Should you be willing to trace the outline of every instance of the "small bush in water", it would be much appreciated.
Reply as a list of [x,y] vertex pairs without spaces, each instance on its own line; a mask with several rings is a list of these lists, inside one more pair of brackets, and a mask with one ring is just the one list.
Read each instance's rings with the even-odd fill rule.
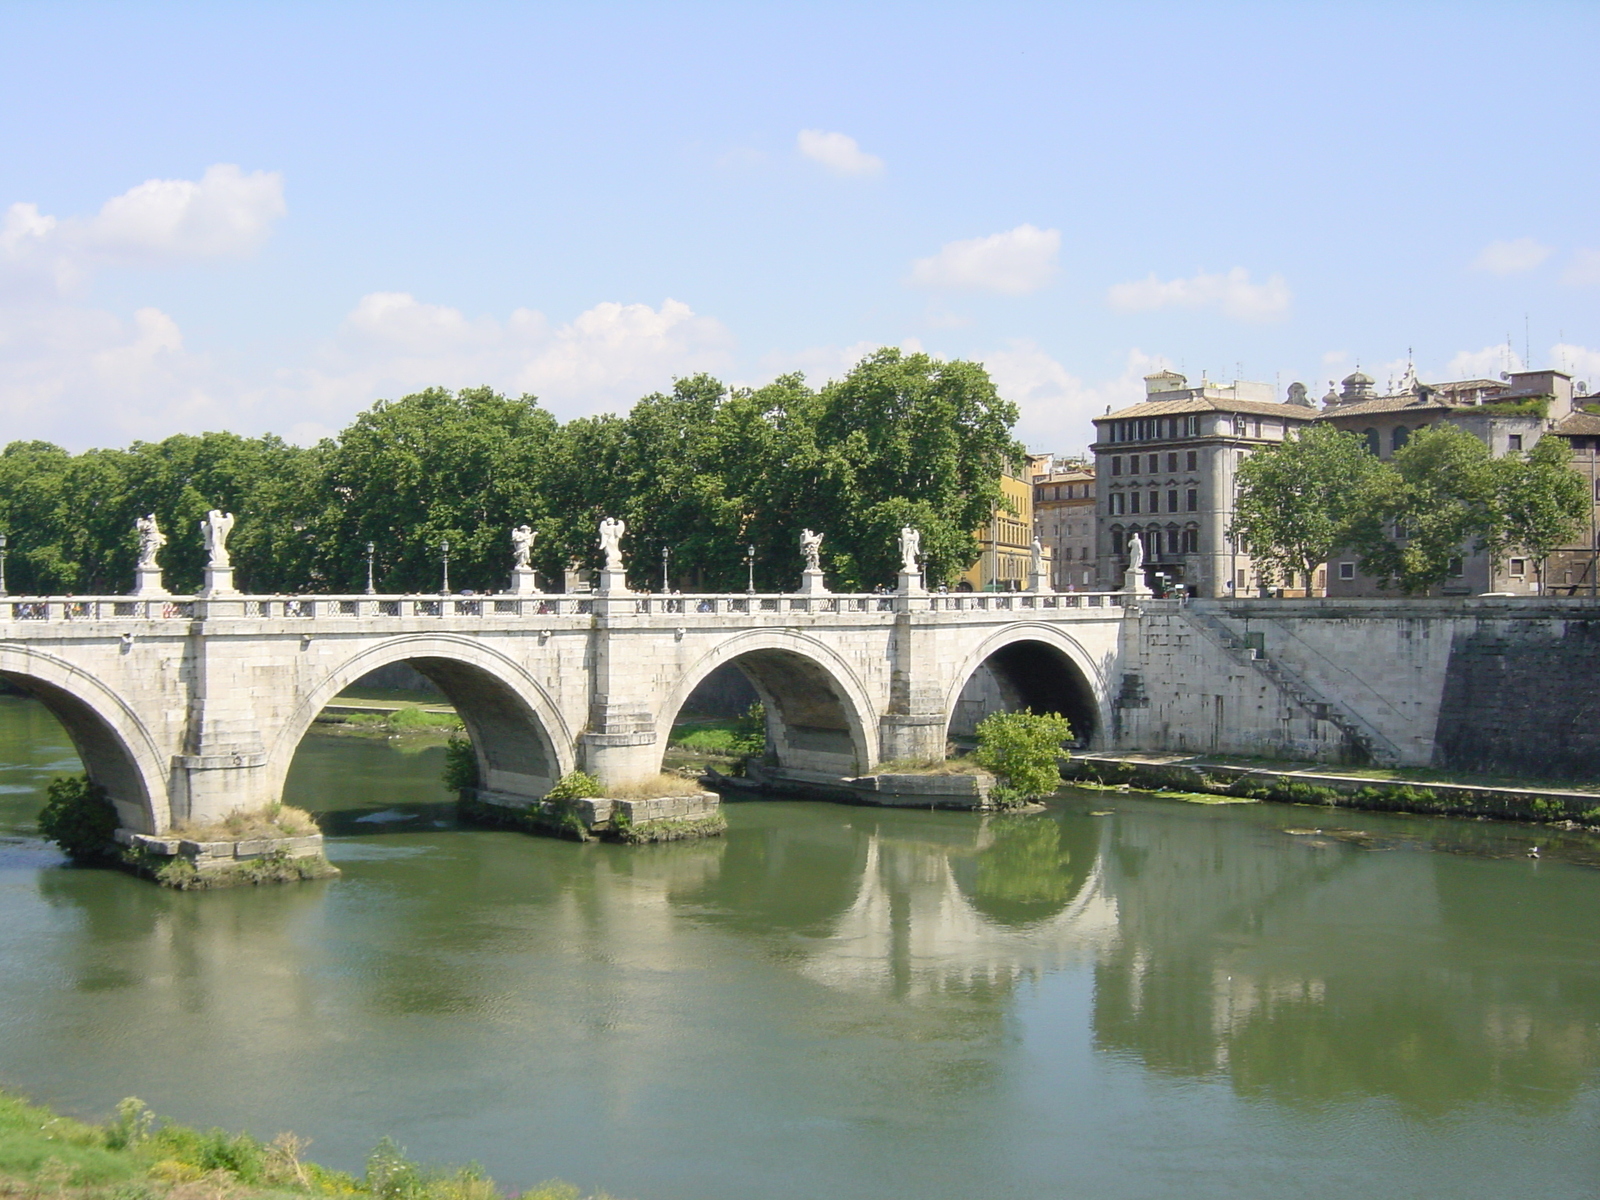
[[1063,785],[1058,763],[1066,754],[1062,744],[1072,735],[1067,719],[1056,713],[1035,714],[1030,709],[1019,712],[996,712],[985,718],[977,727],[978,748],[973,757],[980,765],[1002,777],[1006,782],[993,790],[995,801],[1003,806],[1052,794]]
[[74,859],[87,860],[113,857],[118,852],[113,837],[119,823],[116,811],[103,788],[90,783],[85,774],[73,777],[57,777],[48,785],[46,802],[38,819],[39,828],[46,838],[56,843],[60,849]]
[[586,772],[576,769],[562,777],[547,795],[545,799],[558,801],[602,796],[602,787],[597,778]]

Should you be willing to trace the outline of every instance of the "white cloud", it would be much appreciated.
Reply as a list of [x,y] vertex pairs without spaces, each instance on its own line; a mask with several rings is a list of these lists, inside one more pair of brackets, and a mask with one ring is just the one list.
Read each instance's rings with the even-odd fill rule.
[[1498,379],[1501,372],[1522,370],[1522,359],[1507,344],[1494,344],[1475,351],[1461,351],[1454,355],[1448,363],[1446,370],[1449,379],[1473,379],[1477,378]]
[[166,266],[189,261],[243,256],[258,247],[285,212],[281,175],[272,171],[246,174],[236,165],[220,164],[209,167],[200,180],[149,180],[107,201],[95,216],[59,218],[41,213],[34,203],[12,203],[0,225],[0,291],[12,294],[69,293],[97,269],[110,266]]
[[1600,284],[1600,250],[1583,248],[1574,252],[1573,256],[1561,278],[1562,283],[1573,286],[1591,286]]
[[843,133],[818,130],[801,130],[797,138],[797,148],[802,155],[820,164],[836,174],[852,176],[869,176],[882,172],[884,164],[881,158],[861,150],[855,139]]
[[1472,264],[1474,269],[1497,275],[1506,275],[1532,270],[1544,262],[1551,252],[1551,248],[1540,244],[1529,236],[1516,239],[1491,242],[1482,250]]
[[1557,368],[1573,376],[1575,381],[1582,381],[1588,384],[1591,396],[1600,391],[1600,351],[1573,344],[1559,343],[1551,347],[1550,360]]
[[1161,368],[1165,364],[1135,348],[1129,351],[1121,374],[1092,385],[1073,375],[1029,339],[1012,339],[1004,349],[981,357],[1002,397],[1018,404],[1021,415],[1015,433],[1032,451],[1075,454],[1094,441],[1093,418],[1103,415],[1108,406],[1113,410],[1139,402],[1145,395],[1143,376]]
[[1230,318],[1248,321],[1262,321],[1280,319],[1288,314],[1293,295],[1281,275],[1272,275],[1262,284],[1251,283],[1247,269],[1236,267],[1225,274],[1200,273],[1190,278],[1161,281],[1153,274],[1144,280],[1115,285],[1108,291],[1108,301],[1113,309],[1125,312],[1149,311],[1169,307],[1217,309]]
[[991,291],[1011,295],[1021,295],[1037,290],[1050,282],[1057,272],[1056,258],[1060,243],[1060,232],[1054,229],[1042,230],[1030,224],[1023,224],[1011,230],[989,236],[946,243],[936,255],[914,260],[909,281],[913,286]]

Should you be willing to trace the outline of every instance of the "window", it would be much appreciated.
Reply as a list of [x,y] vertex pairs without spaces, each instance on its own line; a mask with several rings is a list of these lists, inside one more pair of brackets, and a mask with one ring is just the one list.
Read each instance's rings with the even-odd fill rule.
[[1197,452],[1192,450],[1187,452],[1186,457],[1186,470],[1192,472],[1197,470]]
[[1113,456],[1110,461],[1112,476],[1121,476],[1123,463],[1121,456]]
[[1595,503],[1600,504],[1600,478],[1596,478],[1594,489],[1595,493]]
[[1397,427],[1392,431],[1391,440],[1391,450],[1396,451],[1400,449],[1409,441],[1410,430],[1406,427],[1402,425]]
[[1178,490],[1168,490],[1167,497],[1167,512],[1178,512]]
[[1192,488],[1187,490],[1186,495],[1186,511],[1190,512],[1194,512],[1198,511],[1198,490]]
[[1523,442],[1522,435],[1518,434],[1513,434],[1508,436],[1508,450],[1520,452],[1523,448]]
[[1159,472],[1159,455],[1155,454],[1148,455],[1148,473],[1154,474]]
[[1160,492],[1153,490],[1149,494],[1149,506],[1148,511],[1153,514],[1160,512]]
[[1183,553],[1198,553],[1198,539],[1199,531],[1197,527],[1191,525],[1183,531]]
[[1316,585],[1319,590],[1325,591],[1327,586],[1327,574],[1326,569],[1319,569],[1317,575],[1317,583]]
[[1199,436],[1200,432],[1200,417],[1197,415],[1189,415],[1185,420],[1185,435],[1190,437]]
[[1174,473],[1178,470],[1178,454],[1175,452],[1167,454],[1167,471]]
[[1125,511],[1125,494],[1119,491],[1110,493],[1108,510],[1111,515],[1122,515]]
[[[1524,577],[1526,572],[1526,560],[1521,558],[1512,558],[1510,561],[1510,575],[1514,578],[1520,579]],[[1453,567],[1459,560],[1452,560]],[[1451,574],[1457,574],[1453,570]]]
[[1133,514],[1141,513],[1142,493],[1136,491],[1129,493],[1130,501],[1129,512]]
[[1243,590],[1246,584],[1246,571],[1242,569],[1237,570],[1236,585],[1236,590]]
[[1112,546],[1112,553],[1115,557],[1123,555],[1124,541],[1123,530],[1119,527],[1115,527],[1111,532]]
[[1346,581],[1355,579],[1355,564],[1352,562],[1343,562],[1339,564],[1339,579]]
[[1374,456],[1380,455],[1381,451],[1380,435],[1376,429],[1370,427],[1364,430],[1362,436],[1365,440],[1367,448]]
[[1458,557],[1452,557],[1448,563],[1448,572],[1451,578],[1460,578],[1464,573],[1463,560]]

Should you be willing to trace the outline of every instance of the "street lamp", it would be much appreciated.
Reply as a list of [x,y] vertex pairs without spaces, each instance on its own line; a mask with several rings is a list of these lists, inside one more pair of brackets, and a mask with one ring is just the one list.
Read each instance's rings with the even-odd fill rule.
[[668,568],[670,553],[669,546],[663,545],[661,550],[662,570],[662,586],[661,590],[663,594],[669,593],[669,579]]
[[367,567],[366,594],[371,595],[375,594],[374,576],[375,544],[372,540],[366,544],[367,560]]
[[753,544],[747,545],[746,558],[748,571],[747,588],[747,594],[754,595],[753,571],[753,567],[755,555],[755,548]]
[[450,543],[445,539],[441,544],[443,573],[441,595],[450,595],[449,574],[449,561]]
[[6,534],[0,534],[0,596],[8,595],[5,583],[5,561],[7,552],[8,538]]

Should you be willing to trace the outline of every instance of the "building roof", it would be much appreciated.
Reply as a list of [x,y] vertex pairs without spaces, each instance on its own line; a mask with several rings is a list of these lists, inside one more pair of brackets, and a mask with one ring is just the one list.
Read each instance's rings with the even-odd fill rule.
[[1215,411],[1273,416],[1291,420],[1309,421],[1313,415],[1305,406],[1266,401],[1236,400],[1222,397],[1185,395],[1168,400],[1153,399],[1095,418],[1096,425],[1104,421]]
[[1559,435],[1600,436],[1600,415],[1583,411],[1574,411],[1556,424],[1551,431]]
[[1349,416],[1378,414],[1402,411],[1422,412],[1429,411],[1459,411],[1470,410],[1470,406],[1455,405],[1429,397],[1421,397],[1407,392],[1401,395],[1380,397],[1341,404],[1327,408],[1316,415],[1316,419],[1323,420]]

